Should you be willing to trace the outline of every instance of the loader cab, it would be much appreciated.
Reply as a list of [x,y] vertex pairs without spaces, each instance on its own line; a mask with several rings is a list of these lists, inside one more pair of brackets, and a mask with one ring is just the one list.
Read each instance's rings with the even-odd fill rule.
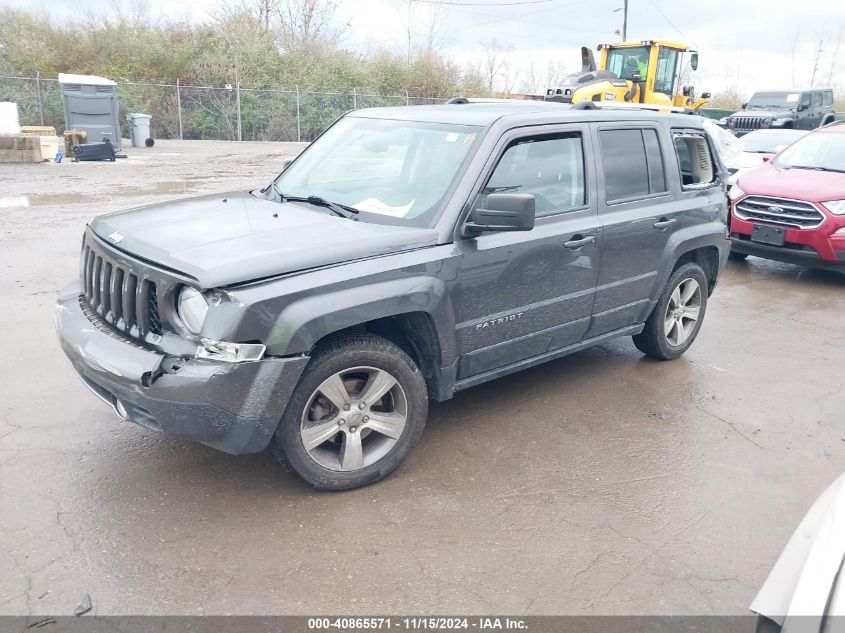
[[698,67],[698,53],[684,44],[659,40],[648,40],[637,42],[626,42],[615,44],[601,44],[597,47],[600,54],[598,68],[613,73],[621,79],[637,85],[632,100],[638,102],[699,109],[707,100],[710,94],[705,93],[700,99],[696,99],[694,88],[690,85],[691,75]]

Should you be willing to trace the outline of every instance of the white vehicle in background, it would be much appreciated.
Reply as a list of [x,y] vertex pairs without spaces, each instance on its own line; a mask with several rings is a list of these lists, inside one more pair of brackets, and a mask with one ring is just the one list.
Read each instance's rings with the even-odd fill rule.
[[759,617],[757,633],[837,633],[845,630],[845,576],[842,572],[845,555],[845,475],[842,475],[821,495],[807,513],[788,543],[750,607]]
[[758,166],[808,132],[804,130],[786,129],[761,129],[749,133],[738,139],[742,146],[742,153],[731,157],[726,163],[730,174],[729,185],[734,185],[742,172]]

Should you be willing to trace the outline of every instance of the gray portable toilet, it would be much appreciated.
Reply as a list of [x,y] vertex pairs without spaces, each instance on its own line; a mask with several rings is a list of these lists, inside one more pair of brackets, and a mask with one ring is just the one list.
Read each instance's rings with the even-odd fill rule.
[[101,142],[104,137],[108,138],[116,150],[120,150],[122,145],[118,113],[118,102],[116,82],[100,76],[67,74],[59,73],[58,80],[61,85],[61,94],[64,110],[66,130],[83,130],[87,133],[88,142]]

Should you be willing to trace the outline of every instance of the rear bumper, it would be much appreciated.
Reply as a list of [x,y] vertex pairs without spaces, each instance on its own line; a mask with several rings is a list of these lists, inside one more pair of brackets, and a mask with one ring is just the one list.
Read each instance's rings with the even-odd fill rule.
[[129,420],[146,427],[179,438],[200,442],[232,454],[259,452],[269,443],[309,357],[281,358],[266,358],[257,362],[227,363],[169,356],[144,348],[108,328],[106,324],[96,324],[85,315],[80,304],[80,286],[74,282],[60,292],[55,311],[55,323],[62,347],[78,376],[96,395],[113,407],[118,399],[125,409]]

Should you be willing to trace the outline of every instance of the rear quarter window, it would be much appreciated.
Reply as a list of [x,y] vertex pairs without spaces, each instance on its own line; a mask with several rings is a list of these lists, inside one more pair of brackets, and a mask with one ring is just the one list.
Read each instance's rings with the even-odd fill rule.
[[717,170],[711,147],[705,134],[692,132],[678,131],[673,131],[673,143],[681,176],[682,189],[693,189],[706,188],[717,183]]

